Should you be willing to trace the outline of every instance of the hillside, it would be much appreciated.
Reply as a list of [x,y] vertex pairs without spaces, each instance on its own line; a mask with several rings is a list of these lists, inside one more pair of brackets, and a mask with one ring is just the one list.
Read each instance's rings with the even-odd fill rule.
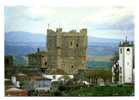
[[[44,34],[40,34],[25,32],[8,32],[6,33],[5,34],[5,55],[14,55],[18,56],[19,55],[23,55],[33,52],[35,52],[37,48],[40,48],[42,50],[46,50],[46,42],[47,40],[45,35]],[[118,45],[119,41],[119,40],[112,39],[108,39],[92,37],[88,37],[88,55],[112,55],[115,51]],[[109,44],[109,45],[106,44],[110,43]]]

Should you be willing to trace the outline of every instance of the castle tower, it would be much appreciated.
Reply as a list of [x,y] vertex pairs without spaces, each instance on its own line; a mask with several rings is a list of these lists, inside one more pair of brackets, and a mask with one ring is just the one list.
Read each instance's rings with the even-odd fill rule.
[[54,31],[50,29],[47,30],[47,39],[48,57],[48,68],[51,69],[62,69],[65,73],[69,74],[73,74],[77,72],[80,69],[85,69],[86,65],[86,59],[87,61],[86,57],[87,45],[87,29],[81,29],[80,32],[76,32],[76,30],[72,30],[68,32],[64,32],[63,33],[62,28],[57,28],[56,31]]
[[134,49],[133,42],[131,42],[131,43],[127,41],[127,36],[126,39],[123,43],[120,43],[119,48],[119,82],[120,84],[129,83],[133,83],[133,75],[134,61]]

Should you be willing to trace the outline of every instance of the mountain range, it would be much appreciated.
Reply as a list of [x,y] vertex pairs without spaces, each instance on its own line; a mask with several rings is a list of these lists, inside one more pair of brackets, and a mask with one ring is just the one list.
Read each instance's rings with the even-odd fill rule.
[[[5,35],[5,55],[25,55],[29,53],[35,52],[38,49],[36,48],[40,48],[42,50],[46,50],[46,40],[47,42],[46,35],[44,34],[38,33],[34,33],[18,31],[19,32],[15,31],[17,32],[6,32]],[[97,54],[104,55],[110,55],[114,53],[118,45],[120,40],[116,39],[99,38],[95,37],[88,36],[88,55],[99,55]]]

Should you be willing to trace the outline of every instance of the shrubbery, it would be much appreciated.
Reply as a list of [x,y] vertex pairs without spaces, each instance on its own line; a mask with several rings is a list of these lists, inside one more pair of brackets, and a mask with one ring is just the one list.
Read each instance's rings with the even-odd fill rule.
[[57,90],[54,94],[54,96],[130,96],[134,94],[134,88],[132,84],[132,86],[130,85],[112,86],[94,86],[96,87],[90,86],[91,87],[84,86],[77,85],[73,86],[59,86],[58,91]]

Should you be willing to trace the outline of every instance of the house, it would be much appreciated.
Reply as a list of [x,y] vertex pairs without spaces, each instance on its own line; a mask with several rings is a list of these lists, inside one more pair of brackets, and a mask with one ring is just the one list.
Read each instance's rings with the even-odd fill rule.
[[10,88],[5,91],[5,95],[8,96],[28,96],[28,92],[27,91],[23,89],[15,88],[11,87],[13,88]]
[[32,76],[30,82],[30,86],[29,84],[30,88],[29,86],[30,90],[40,91],[43,91],[48,92],[46,91],[50,90],[51,84],[51,79],[46,78],[41,76]]
[[50,79],[51,79],[52,83],[54,81],[65,81],[67,79],[68,80],[69,79],[73,79],[75,77],[72,75],[49,75],[43,74],[43,77]]
[[47,67],[47,52],[45,51],[40,51],[38,47],[38,49],[37,52],[33,53],[28,55],[28,60],[29,66],[34,66],[38,67],[42,69],[46,69]]

